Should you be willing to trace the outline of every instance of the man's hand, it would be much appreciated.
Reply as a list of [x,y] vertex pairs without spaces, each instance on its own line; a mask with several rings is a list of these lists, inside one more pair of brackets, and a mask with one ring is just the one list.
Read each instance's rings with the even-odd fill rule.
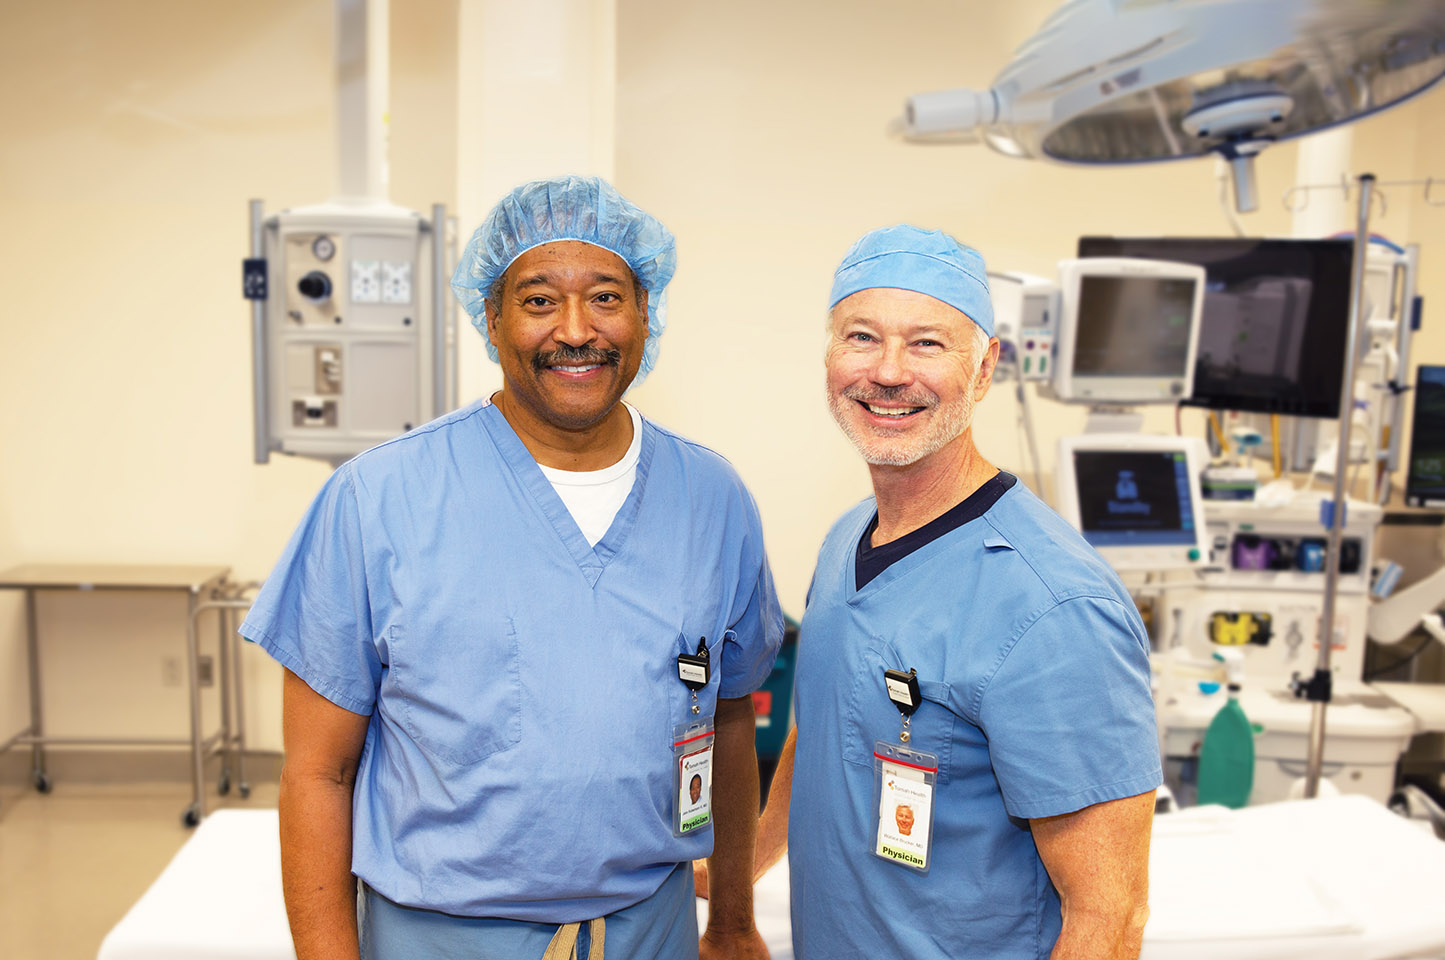
[[709,899],[707,860],[703,859],[693,860],[695,894],[699,898],[705,900]]
[[699,960],[770,960],[770,954],[761,936],[755,929],[745,933],[731,934],[719,934],[710,927],[699,941]]

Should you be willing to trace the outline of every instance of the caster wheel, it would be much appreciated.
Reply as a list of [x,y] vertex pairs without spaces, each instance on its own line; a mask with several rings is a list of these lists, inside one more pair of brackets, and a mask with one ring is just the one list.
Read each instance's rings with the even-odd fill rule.
[[39,793],[46,794],[50,793],[53,787],[53,783],[47,775],[43,773],[37,773],[33,775],[32,780],[34,787]]
[[185,827],[189,828],[193,828],[199,824],[199,815],[194,806],[187,808],[182,817],[182,822]]
[[231,780],[229,774],[223,774],[218,783],[217,789],[218,795],[223,796],[228,795],[231,789]]
[[239,796],[244,799],[249,797],[251,793],[251,788],[249,784],[245,782],[241,782],[238,787]]

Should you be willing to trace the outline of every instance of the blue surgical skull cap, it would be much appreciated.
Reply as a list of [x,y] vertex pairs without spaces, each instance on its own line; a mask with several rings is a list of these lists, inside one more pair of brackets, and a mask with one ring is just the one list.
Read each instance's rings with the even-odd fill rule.
[[848,296],[869,288],[898,288],[925,294],[954,307],[969,317],[990,337],[994,337],[994,319],[984,260],[980,253],[941,231],[926,231],[910,225],[896,225],[871,231],[851,247],[836,270],[829,305],[830,310]]
[[677,270],[674,236],[657,220],[622,197],[610,184],[600,178],[570,176],[529,182],[513,189],[492,209],[470,239],[451,278],[454,293],[486,341],[488,354],[495,363],[500,355],[488,336],[484,302],[493,286],[517,258],[530,249],[550,242],[570,240],[581,241],[606,249],[624,260],[643,289],[648,292],[647,333],[640,368],[633,384],[640,383],[655,366],[659,339],[665,329],[665,288]]

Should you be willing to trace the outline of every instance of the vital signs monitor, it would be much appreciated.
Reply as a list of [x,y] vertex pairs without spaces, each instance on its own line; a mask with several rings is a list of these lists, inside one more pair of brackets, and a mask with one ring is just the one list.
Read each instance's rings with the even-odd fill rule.
[[1059,400],[1100,404],[1177,403],[1191,395],[1199,325],[1204,295],[1205,269],[1197,265],[1124,258],[1087,258],[1059,262],[1060,305],[1053,392]]
[[1115,569],[1155,570],[1189,568],[1202,564],[1208,557],[1199,475],[1208,463],[1207,448],[1199,438],[1134,434],[1088,434],[1061,438],[1057,470],[1057,497],[1060,512]]

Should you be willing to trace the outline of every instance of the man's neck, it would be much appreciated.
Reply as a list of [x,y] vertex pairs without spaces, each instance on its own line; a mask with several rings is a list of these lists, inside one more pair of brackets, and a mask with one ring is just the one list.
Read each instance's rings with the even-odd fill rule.
[[873,546],[881,546],[920,528],[948,511],[973,493],[999,471],[984,459],[973,444],[970,429],[946,447],[915,463],[905,466],[869,465],[878,512],[878,524],[871,541]]
[[619,402],[597,423],[575,430],[562,428],[542,419],[504,390],[493,395],[492,401],[538,464],[551,468],[572,471],[590,471],[603,469],[617,463],[624,457],[632,442],[633,428],[631,416],[623,403]]

